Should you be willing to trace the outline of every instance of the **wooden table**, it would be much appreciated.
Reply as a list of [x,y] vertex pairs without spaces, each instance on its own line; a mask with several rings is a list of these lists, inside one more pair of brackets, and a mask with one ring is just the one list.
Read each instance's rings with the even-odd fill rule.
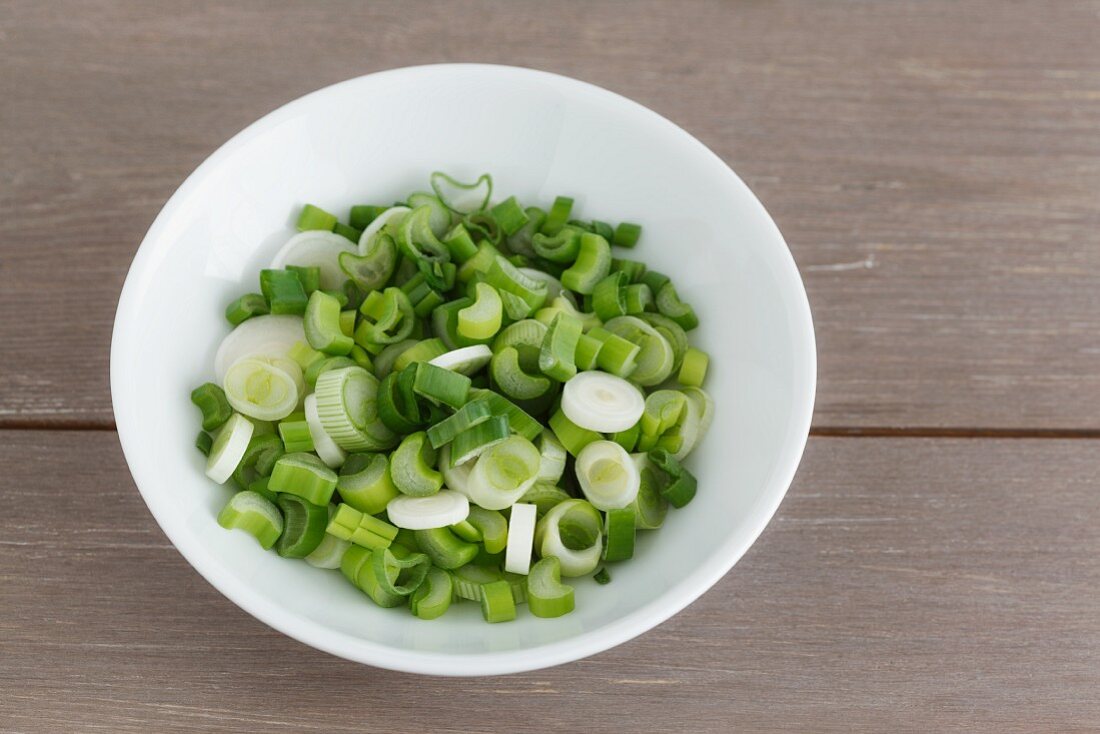
[[[1100,386],[1100,2],[557,2],[152,4],[106,0],[92,3],[6,2],[0,5],[0,602],[0,731],[691,731],[1096,731],[1100,726],[1100,483],[1097,470]],[[185,176],[228,136],[285,101],[340,79],[395,66],[469,59],[537,67],[585,79],[636,99],[683,125],[733,166],[772,211],[802,270],[815,314],[820,352],[819,400],[807,457],[775,520],[736,568],[699,602],[658,628],[614,650],[556,669],[491,679],[426,679],[357,666],[314,651],[263,626],[214,592],[171,547],[136,494],[113,432],[107,371],[110,324],[128,263],[157,210]]]

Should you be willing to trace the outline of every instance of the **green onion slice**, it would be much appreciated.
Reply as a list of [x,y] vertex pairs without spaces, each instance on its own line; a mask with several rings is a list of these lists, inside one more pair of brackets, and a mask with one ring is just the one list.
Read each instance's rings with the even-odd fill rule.
[[531,242],[531,248],[537,256],[554,263],[565,264],[572,264],[577,259],[580,249],[580,239],[583,232],[577,227],[565,226],[552,236],[540,233],[534,235]]
[[564,287],[581,294],[592,294],[597,283],[609,274],[611,259],[610,247],[604,237],[591,233],[583,233],[580,238],[580,249],[575,262],[561,275],[561,281]]
[[279,494],[276,502],[283,515],[284,521],[284,529],[276,544],[276,550],[280,556],[291,558],[304,558],[316,550],[325,537],[329,514],[327,505],[323,506],[315,505],[297,496],[289,494]]
[[532,247],[532,239],[535,233],[539,231],[546,218],[546,212],[538,207],[528,207],[524,211],[528,221],[517,231],[507,237],[507,248],[516,253],[529,257],[537,256]]
[[622,316],[607,321],[602,328],[641,347],[636,358],[636,367],[630,374],[631,380],[643,386],[653,386],[665,381],[671,374],[675,365],[675,353],[670,343],[653,327],[644,321],[634,316]]
[[550,324],[540,349],[539,360],[539,367],[545,375],[561,382],[569,381],[577,372],[574,357],[579,339],[582,335],[583,325],[580,320],[560,312]]
[[397,287],[390,287],[381,292],[375,291],[367,296],[360,308],[360,312],[364,315],[355,332],[355,341],[371,353],[380,353],[385,345],[393,344],[410,337],[417,322],[413,306],[406,293]]
[[425,497],[438,493],[443,484],[443,475],[433,467],[436,460],[436,452],[428,442],[426,432],[420,431],[405,437],[390,457],[390,472],[394,485],[401,493],[413,497]]
[[271,491],[295,495],[316,505],[327,505],[336,487],[337,475],[313,454],[298,452],[284,455],[276,462],[267,486]]
[[537,481],[540,456],[537,448],[528,440],[518,435],[514,435],[486,449],[481,455],[471,470],[464,492],[470,500],[484,509],[499,510],[509,507],[521,497]]
[[428,439],[433,448],[439,448],[452,441],[461,433],[475,426],[488,420],[492,415],[489,405],[482,401],[473,401],[468,403],[449,417],[430,427],[427,431]]
[[481,588],[481,606],[484,619],[490,623],[497,623],[515,620],[516,614],[516,606],[511,585],[508,581],[502,579],[485,584]]
[[542,424],[522,409],[503,396],[490,390],[480,389],[471,389],[470,394],[470,400],[483,400],[487,402],[494,415],[503,415],[508,418],[509,424],[512,431],[530,441],[535,440],[543,430]]
[[552,299],[550,305],[537,311],[534,318],[547,325],[551,323],[558,313],[563,313],[581,320],[583,329],[586,333],[600,326],[602,322],[596,314],[582,312],[577,309],[576,305],[563,294]]
[[601,345],[597,355],[597,364],[601,370],[619,377],[630,377],[637,367],[637,358],[641,350],[638,345],[616,334],[610,332],[601,326],[591,329],[587,335],[600,341]]
[[493,337],[500,329],[503,316],[503,307],[500,295],[495,288],[485,283],[475,283],[475,299],[473,304],[458,311],[457,318],[457,330],[459,335],[468,339],[484,340]]
[[689,348],[689,344],[687,334],[679,324],[665,316],[660,314],[647,312],[636,316],[649,324],[662,336],[669,342],[674,354],[673,371],[680,369],[683,360]]
[[655,302],[660,313],[674,321],[686,331],[690,331],[698,326],[699,321],[692,307],[680,301],[679,297],[672,283],[665,283],[656,294]]
[[243,489],[248,489],[252,483],[259,479],[270,475],[277,460],[285,454],[284,444],[276,434],[264,434],[254,431],[245,452],[234,471],[233,476],[236,483]]
[[452,602],[454,591],[454,586],[451,574],[444,570],[433,566],[429,568],[423,582],[412,594],[409,598],[410,611],[418,618],[426,620],[436,619],[446,612]]
[[219,513],[217,521],[220,526],[227,529],[240,529],[252,535],[265,550],[271,548],[276,542],[283,531],[283,518],[275,504],[256,492],[246,490],[235,494]]
[[660,493],[662,482],[656,470],[649,461],[648,456],[643,453],[631,455],[640,476],[640,484],[638,493],[633,504],[636,526],[640,529],[655,529],[661,527],[667,514],[669,502]]
[[492,351],[487,345],[479,344],[452,350],[429,360],[431,364],[466,375],[471,375],[482,369],[490,360],[492,356]]
[[394,370],[398,358],[406,351],[407,351],[421,342],[412,339],[408,339],[397,343],[386,346],[377,356],[374,360],[374,366],[373,373],[379,380],[383,379]]
[[218,484],[223,484],[230,478],[246,452],[254,431],[254,425],[246,418],[239,414],[233,414],[223,425],[212,444],[207,459],[205,474]]
[[677,459],[668,451],[660,449],[649,452],[648,456],[650,463],[656,471],[660,493],[673,507],[681,508],[687,504],[694,498],[697,488],[697,481],[693,474],[683,467]]
[[356,453],[350,455],[344,463],[337,478],[337,489],[343,502],[361,512],[372,515],[380,513],[385,510],[389,502],[400,494],[393,483],[389,468],[389,458],[383,453]]
[[[340,539],[326,532],[321,542],[314,551],[305,557],[305,562],[316,568],[327,569],[335,569],[340,568],[342,559],[347,551],[352,545],[349,541]],[[334,509],[330,504],[329,509],[331,514]]]
[[532,614],[541,618],[556,618],[571,612],[575,607],[574,591],[573,587],[561,583],[561,560],[553,555],[540,560],[532,566],[526,582],[527,602]]
[[342,236],[329,231],[310,230],[302,232],[291,237],[275,256],[270,267],[275,270],[282,270],[289,266],[310,267],[318,267],[320,275],[320,287],[324,289],[340,289],[347,278],[340,265],[340,259],[343,253],[354,253],[357,246]]
[[[352,252],[341,253],[338,258],[339,269],[365,293],[369,293],[381,289],[394,273],[397,263],[397,248],[394,238],[388,234],[383,233],[377,236],[368,228],[360,237],[359,254]],[[378,222],[381,217],[370,226]]]
[[636,466],[628,453],[619,445],[611,441],[601,440],[590,443],[581,450],[577,456],[575,469],[578,481],[585,496],[592,505],[601,510],[608,510],[626,507],[632,504],[639,490],[640,478]]
[[[338,355],[347,355],[355,344],[352,338],[344,333],[339,301],[334,297],[316,289],[310,296],[303,319],[306,338],[311,347],[327,354]],[[349,312],[354,324],[355,312]]]
[[457,434],[451,444],[451,460],[454,465],[464,464],[478,457],[489,448],[507,439],[510,434],[510,426],[506,416],[490,416],[489,418]]
[[508,537],[508,522],[500,512],[486,509],[473,505],[469,505],[469,514],[465,521],[476,529],[481,535],[481,542],[486,552],[492,554],[499,553],[505,549]]
[[329,519],[327,532],[343,540],[347,540],[354,544],[371,550],[388,547],[397,535],[398,529],[391,524],[355,509],[345,503],[341,503]]
[[537,516],[540,520],[548,511],[561,502],[572,498],[567,492],[553,484],[539,481],[535,484],[520,498],[521,502],[534,504],[537,509]]
[[506,347],[494,354],[490,364],[490,375],[496,388],[510,398],[517,400],[530,400],[546,394],[551,388],[551,380],[540,374],[528,374],[521,366],[519,353],[516,347]]
[[632,506],[608,510],[606,514],[605,531],[606,536],[604,550],[604,560],[609,561],[619,561],[631,559],[634,553],[636,530],[634,510]]
[[466,214],[485,210],[492,194],[492,177],[486,173],[479,176],[477,180],[472,183],[463,183],[442,172],[436,171],[431,174],[430,179],[431,187],[441,202],[450,210],[459,214]]
[[415,192],[409,196],[407,202],[410,208],[415,210],[426,205],[430,210],[430,215],[428,219],[428,223],[433,235],[438,238],[444,236],[450,226],[451,218],[451,213],[443,204],[438,197],[430,193],[422,192]]
[[536,505],[518,502],[511,506],[504,570],[513,573],[526,575],[530,569],[537,510]]
[[554,507],[536,524],[535,546],[541,558],[553,556],[559,558],[562,576],[573,577],[581,576],[592,572],[600,562],[602,553],[602,518],[600,512],[586,500],[572,499],[560,503]]
[[347,455],[345,451],[337,445],[324,429],[322,425],[317,407],[317,399],[315,393],[307,396],[304,401],[304,411],[306,420],[315,451],[322,461],[331,468],[340,467],[344,462]]
[[292,365],[295,371],[298,367],[288,359],[280,364],[284,369],[272,364],[273,360],[257,357],[243,357],[233,364],[226,373],[223,385],[228,402],[240,413],[261,420],[278,420],[285,417],[297,407],[300,395],[298,385],[292,374],[288,374],[287,365]]
[[552,206],[548,213],[540,231],[545,234],[549,235],[553,235],[560,231],[570,217],[574,201],[571,197],[557,196]]
[[689,348],[685,354],[678,375],[678,380],[682,385],[690,387],[701,387],[705,379],[709,361],[707,353],[695,348]]
[[589,443],[602,439],[600,434],[580,426],[570,420],[563,410],[559,409],[549,418],[549,425],[556,437],[570,455],[576,456]]
[[413,530],[425,530],[453,525],[464,521],[469,513],[470,505],[466,496],[456,491],[444,489],[431,496],[401,496],[391,500],[386,509],[390,522],[398,527]]
[[538,477],[540,482],[556,483],[563,476],[566,466],[567,452],[562,444],[551,430],[543,430],[536,442],[540,452],[540,465]]
[[270,310],[266,300],[261,294],[249,293],[238,298],[228,305],[225,312],[226,319],[231,325],[236,326],[248,319],[256,316],[268,314]]
[[222,388],[214,384],[207,382],[191,392],[191,401],[202,411],[202,428],[206,431],[212,431],[218,428],[228,420],[233,411]]
[[342,448],[349,451],[374,451],[389,448],[396,442],[396,435],[383,424],[378,415],[378,380],[363,368],[356,366],[351,366],[323,373],[318,377],[316,390],[318,415],[325,432]]
[[700,388],[684,388],[682,391],[688,399],[684,412],[678,424],[669,432],[682,438],[681,449],[673,451],[677,460],[682,460],[693,450],[706,434],[712,422],[714,410],[714,403],[708,394]]
[[427,554],[433,563],[440,568],[449,570],[458,568],[467,564],[476,556],[479,548],[477,544],[467,542],[458,537],[447,527],[434,528],[414,531],[414,536],[418,545],[423,553]]
[[415,368],[415,381],[413,387],[416,393],[437,403],[449,406],[454,409],[460,408],[467,402],[471,385],[470,378],[457,372],[430,363],[420,362],[409,369]]

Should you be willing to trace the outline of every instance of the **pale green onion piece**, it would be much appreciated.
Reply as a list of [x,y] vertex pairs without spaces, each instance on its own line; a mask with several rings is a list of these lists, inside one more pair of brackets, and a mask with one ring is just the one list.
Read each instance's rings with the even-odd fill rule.
[[251,318],[239,325],[223,339],[215,355],[214,370],[217,384],[223,383],[226,374],[231,365],[245,357],[287,358],[295,344],[305,341],[302,317],[294,315],[265,315]]
[[689,400],[679,423],[671,430],[684,439],[681,448],[674,452],[676,460],[682,460],[693,450],[706,434],[712,422],[714,410],[714,403],[708,394],[699,388],[684,388],[682,391]]
[[462,407],[467,401],[471,384],[470,378],[457,372],[429,363],[422,362],[416,365],[416,374],[413,388],[416,393],[437,403],[445,405],[455,409]]
[[[378,603],[383,606],[390,606],[390,600],[395,596],[401,600],[410,595],[422,584],[431,566],[430,559],[423,553],[400,553],[395,547],[372,551],[371,563],[373,579],[377,584],[377,590],[373,594],[370,588],[363,588]],[[360,579],[364,575],[361,568]],[[371,586],[369,582],[363,586]]]
[[481,602],[482,594],[482,589],[485,584],[503,580],[503,573],[496,567],[468,563],[454,569],[453,574],[455,586],[455,594],[458,598]]
[[[321,542],[314,551],[305,557],[305,562],[314,567],[324,569],[336,569],[340,567],[342,558],[347,550],[351,545],[350,541],[340,539],[326,532]],[[330,503],[328,507],[328,516],[330,521],[337,508]]]
[[422,583],[412,594],[409,599],[410,610],[416,617],[426,620],[436,619],[446,612],[451,604],[454,593],[454,586],[451,574],[444,570],[433,566],[428,571]]
[[431,212],[428,220],[429,228],[437,238],[445,235],[450,226],[451,214],[438,197],[432,194],[423,192],[417,192],[410,195],[407,200],[409,207],[415,210],[420,207],[427,206]]
[[396,442],[396,435],[380,421],[377,410],[378,380],[363,368],[355,366],[325,372],[318,377],[316,390],[318,414],[325,432],[344,450],[353,451],[359,450],[372,451],[390,448]]
[[580,320],[565,314],[558,314],[550,324],[540,350],[539,367],[545,375],[561,382],[569,381],[577,372],[574,357],[583,326]]
[[548,235],[541,233],[536,234],[532,237],[531,246],[535,254],[547,261],[567,266],[576,260],[580,249],[580,238],[583,233],[580,229],[570,226],[566,226],[553,235]]
[[527,348],[536,355],[542,344],[548,329],[547,325],[533,319],[524,319],[511,324],[500,331],[494,339],[492,345],[492,352],[498,352],[508,347]]
[[547,295],[546,299],[548,303],[562,294],[563,287],[559,279],[549,273],[533,268],[519,267],[519,272],[532,280],[545,282],[547,286]]
[[265,359],[257,357],[244,357],[235,362],[226,373],[223,388],[230,405],[239,412],[252,418],[271,421],[284,418],[298,406],[300,392],[294,377]]
[[460,182],[448,175],[439,171],[431,173],[430,184],[437,197],[450,210],[460,214],[466,214],[484,210],[488,205],[492,190],[492,177],[488,174],[483,174],[474,182],[469,184]]
[[490,360],[492,356],[492,350],[484,344],[480,344],[451,350],[430,360],[431,364],[469,376],[481,370]]
[[636,528],[634,510],[632,506],[622,508],[607,510],[605,524],[605,530],[604,561],[618,561],[627,560],[633,557],[635,544]]
[[530,570],[531,559],[536,521],[536,505],[518,502],[511,507],[504,569],[509,572],[524,575]]
[[305,399],[304,406],[305,418],[309,429],[315,451],[322,461],[331,468],[340,467],[344,462],[347,455],[345,451],[336,444],[323,428],[317,408],[316,393],[308,395]]
[[530,569],[526,584],[526,597],[531,613],[540,618],[555,618],[570,613],[575,607],[574,588],[561,583],[561,563],[557,557],[549,556],[540,560]]
[[641,433],[641,427],[639,423],[624,431],[614,432],[609,438],[617,443],[629,452],[634,450],[638,442],[639,437]]
[[400,496],[392,500],[386,508],[389,521],[398,527],[413,530],[425,530],[453,525],[464,521],[469,513],[470,505],[466,496],[453,490],[442,490],[431,496]]
[[457,279],[462,283],[468,283],[476,277],[479,273],[483,274],[487,273],[500,253],[491,243],[484,241],[478,245],[477,252],[462,264],[457,273]]
[[535,484],[520,498],[521,502],[533,504],[537,507],[537,517],[541,519],[548,511],[561,502],[572,498],[568,493],[553,484],[545,483],[540,481]]
[[[364,293],[370,293],[382,288],[393,275],[397,265],[397,248],[394,238],[388,234],[370,233],[368,228],[361,236],[359,242],[359,254],[352,252],[341,253],[338,259],[339,269]],[[379,221],[375,220],[372,226]]]
[[390,287],[382,291],[371,292],[359,308],[364,317],[357,326],[354,338],[356,342],[369,352],[375,354],[380,353],[386,345],[397,343],[410,337],[418,322],[411,302],[405,292],[396,287]]
[[388,458],[385,454],[357,453],[347,457],[337,478],[337,489],[343,502],[361,512],[373,515],[383,512],[390,501],[399,495],[391,477]]
[[465,492],[471,501],[484,509],[501,510],[515,503],[537,480],[540,456],[537,448],[528,440],[519,435],[514,435],[490,447],[481,454],[470,473]]
[[532,314],[533,310],[525,300],[519,296],[503,290],[500,294],[503,307],[503,316],[510,321],[517,321],[526,318]]
[[585,294],[592,294],[597,283],[609,274],[611,259],[610,247],[607,241],[601,236],[591,233],[583,233],[580,239],[580,248],[576,261],[561,275],[561,281],[564,287],[575,292]]
[[320,287],[327,290],[341,288],[347,277],[340,267],[340,258],[342,253],[354,253],[357,246],[342,236],[329,231],[310,230],[302,232],[290,238],[275,256],[270,267],[277,270],[290,266],[317,267],[320,272]]
[[553,299],[548,306],[537,311],[534,318],[547,325],[551,323],[558,313],[564,313],[581,320],[583,329],[586,333],[600,326],[602,322],[596,314],[578,311],[577,306],[562,294]]
[[597,365],[603,371],[621,377],[630,377],[637,367],[637,357],[642,349],[638,345],[616,334],[611,333],[602,327],[595,327],[588,332],[588,336],[595,338],[601,342],[601,346],[597,355]]
[[594,370],[598,365],[598,358],[602,345],[601,341],[587,334],[583,334],[579,337],[574,356],[574,361],[577,369],[581,371]]
[[302,414],[292,414],[289,418],[295,415],[302,415],[302,420],[291,420],[285,419],[278,424],[279,435],[287,452],[311,452],[315,449],[308,423]]
[[536,443],[540,453],[540,465],[538,477],[539,482],[556,483],[562,476],[566,466],[567,452],[562,444],[551,430],[543,430]]
[[541,230],[545,234],[552,235],[557,233],[565,224],[569,220],[574,201],[571,197],[557,196],[551,208],[546,217]]
[[254,431],[254,425],[246,418],[239,414],[233,414],[223,425],[212,443],[207,459],[205,474],[218,484],[223,484],[230,478],[246,452]]
[[608,510],[626,507],[632,504],[639,490],[640,478],[635,464],[628,453],[619,445],[611,441],[601,440],[590,443],[581,450],[577,456],[575,469],[578,481],[585,496],[592,505],[601,510]]
[[[339,327],[342,335],[346,336],[352,343],[348,350],[349,356],[353,348],[359,345],[354,345],[353,337],[355,325],[358,313],[357,310],[342,310],[339,315]],[[331,292],[326,292],[326,295],[333,297]],[[343,295],[342,292],[337,291],[336,293]],[[338,305],[340,300],[337,300]]]
[[418,342],[411,347],[402,351],[394,361],[392,367],[393,371],[402,372],[408,365],[418,362],[428,362],[446,353],[447,349],[441,340],[437,338],[430,338]]
[[553,433],[569,454],[575,456],[587,445],[602,438],[601,434],[581,427],[570,420],[563,410],[559,409],[551,417],[548,422]]
[[442,240],[450,252],[452,261],[463,264],[476,255],[478,249],[468,231],[462,223],[457,223],[448,233],[443,236]]
[[[456,523],[454,523],[448,526],[458,537],[467,542],[474,543],[480,543],[482,539],[481,531],[465,520]],[[468,500],[467,501],[467,507],[469,507]]]
[[570,421],[584,429],[604,433],[628,430],[641,418],[645,408],[645,399],[640,391],[629,382],[619,377],[598,371],[586,371],[578,374],[566,383],[562,395],[561,408]]
[[449,261],[450,252],[433,231],[431,226],[433,206],[417,206],[403,219],[396,229],[395,239],[399,250],[410,260],[418,264],[424,261],[431,263]]
[[487,553],[494,554],[501,552],[506,548],[508,536],[508,522],[500,512],[482,508],[471,504],[466,522],[477,530],[481,536],[481,541]]
[[538,437],[543,429],[542,424],[537,420],[503,396],[490,390],[471,389],[470,394],[470,400],[486,400],[494,414],[506,416],[513,432],[531,441]]
[[467,542],[457,536],[447,527],[434,528],[414,531],[416,542],[421,551],[426,554],[436,566],[447,570],[456,569],[467,564],[477,555],[479,545]]
[[627,314],[640,314],[648,310],[654,306],[654,297],[649,287],[643,283],[628,285],[624,290],[624,299],[625,309]]
[[540,374],[531,375],[524,371],[520,363],[519,353],[516,347],[506,347],[494,354],[490,364],[490,375],[496,388],[510,398],[518,400],[530,400],[546,394],[551,388],[552,384],[548,378]]
[[573,499],[556,504],[536,525],[535,548],[541,558],[557,557],[561,565],[561,575],[568,577],[583,576],[593,571],[600,562],[602,554],[602,517],[598,510],[585,500]]
[[473,427],[490,419],[492,414],[488,404],[482,401],[473,401],[468,403],[452,415],[427,429],[427,436],[433,448],[439,448],[452,441],[461,433]]
[[515,197],[511,196],[490,209],[491,213],[498,223],[503,233],[509,237],[515,234],[528,223],[529,219],[525,211],[517,202]]
[[675,354],[670,342],[654,328],[644,321],[634,316],[623,316],[606,321],[603,328],[612,333],[624,338],[640,347],[635,368],[629,375],[632,381],[647,387],[659,384],[667,379],[672,373],[675,363]]
[[529,257],[537,256],[532,247],[532,239],[535,233],[539,231],[546,217],[545,211],[537,207],[527,207],[524,212],[527,218],[526,222],[517,232],[507,237],[507,246],[512,252]]
[[443,477],[433,466],[436,460],[436,453],[429,443],[425,432],[421,431],[406,436],[390,457],[390,473],[395,487],[404,494],[413,497],[424,497],[438,493],[443,484]]
[[412,210],[409,206],[398,205],[387,209],[378,214],[363,230],[358,243],[358,254],[362,256],[372,253],[382,235],[388,232],[392,236],[396,231],[397,227]]
[[515,620],[516,615],[516,606],[510,582],[503,580],[491,582],[482,586],[481,606],[484,619],[490,623],[497,623]]
[[464,464],[476,458],[489,448],[507,439],[510,434],[510,427],[506,416],[490,416],[489,418],[457,434],[451,443],[451,460],[454,465]]
[[[345,334],[342,328],[340,305],[336,298],[317,289],[310,296],[303,319],[306,338],[312,348],[331,355],[347,355],[355,343],[350,336]],[[351,312],[353,321],[356,312]]]
[[592,304],[593,310],[600,319],[604,321],[627,314],[625,289],[628,283],[628,276],[621,271],[611,273],[597,283],[592,294]]
[[485,283],[475,283],[476,296],[473,304],[458,311],[457,331],[459,335],[471,339],[485,340],[495,335],[500,329],[502,321],[503,309],[501,298],[496,289]]
[[396,361],[402,354],[418,344],[418,340],[408,339],[397,343],[386,346],[373,360],[374,367],[373,374],[380,380],[384,379],[390,372],[394,371]]
[[396,537],[398,529],[391,524],[355,509],[345,503],[341,503],[331,517],[326,530],[330,534],[364,548],[375,550],[388,547]]
[[438,468],[444,479],[445,487],[462,493],[469,497],[468,487],[470,474],[474,465],[474,461],[456,465],[452,461],[451,443],[448,443],[441,448],[439,452]]
[[640,451],[647,451],[654,446],[660,437],[678,423],[688,402],[687,397],[681,392],[674,390],[656,390],[645,398],[645,409],[639,423],[641,432],[637,445]]
[[241,529],[254,537],[266,551],[276,543],[283,531],[283,518],[278,509],[273,503],[258,493],[246,490],[235,494],[219,513],[217,521],[220,526],[227,529]]
[[665,283],[656,294],[655,300],[657,308],[661,314],[673,320],[686,331],[690,331],[698,326],[699,321],[691,306],[680,301],[678,294],[672,283]]
[[661,495],[660,490],[662,485],[656,470],[650,463],[645,453],[632,454],[632,458],[638,471],[640,479],[640,484],[638,493],[633,504],[636,525],[638,529],[656,529],[662,526],[668,511],[668,501]]
[[276,463],[269,480],[268,486],[271,491],[295,495],[315,505],[327,505],[336,487],[337,475],[314,455],[302,452],[285,454]]
[[686,332],[674,321],[660,314],[645,312],[636,316],[649,324],[668,341],[673,350],[674,357],[673,372],[679,369],[689,347],[689,342]]
[[685,354],[678,376],[678,380],[682,385],[690,387],[701,387],[704,381],[708,366],[709,358],[707,354],[701,350],[694,348],[689,348]]
[[549,285],[543,280],[531,278],[526,275],[518,268],[501,255],[497,255],[488,270],[485,277],[487,283],[500,291],[512,293],[525,301],[531,313],[539,308],[547,301]]

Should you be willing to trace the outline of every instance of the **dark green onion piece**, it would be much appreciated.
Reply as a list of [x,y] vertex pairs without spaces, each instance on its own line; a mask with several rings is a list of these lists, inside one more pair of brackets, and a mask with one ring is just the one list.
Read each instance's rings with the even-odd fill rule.
[[332,231],[338,220],[336,216],[312,204],[306,204],[303,208],[297,221],[296,226],[299,231],[315,230]]
[[627,277],[630,284],[636,284],[640,283],[647,270],[647,266],[643,262],[629,259],[625,259],[613,258],[611,264],[611,272],[623,272]]
[[615,229],[612,241],[613,244],[620,247],[633,248],[637,243],[641,233],[641,225],[628,222],[621,222]]
[[481,401],[472,401],[467,403],[455,413],[442,421],[430,427],[427,431],[427,436],[432,447],[437,449],[450,442],[460,433],[489,419],[492,414],[488,403]]
[[359,240],[362,234],[362,230],[353,226],[346,225],[342,223],[338,222],[334,225],[333,232],[344,237],[354,243],[358,243]]
[[604,547],[604,558],[608,561],[617,561],[626,560],[633,557],[636,532],[634,510],[632,505],[624,508],[608,510],[606,514],[606,541]]
[[458,223],[444,236],[443,241],[450,252],[452,261],[461,264],[466,262],[476,255],[478,248],[463,224]]
[[569,220],[574,201],[571,197],[558,196],[555,200],[541,228],[541,233],[552,236],[557,233]]
[[561,583],[561,570],[560,561],[557,557],[549,556],[538,561],[530,570],[526,580],[526,600],[532,614],[541,618],[557,618],[574,610],[575,604],[573,587]]
[[297,496],[279,493],[276,502],[284,517],[284,529],[276,544],[276,550],[280,556],[291,558],[303,558],[313,552],[325,537],[328,520],[328,507],[314,505]]
[[402,596],[407,596],[413,593],[421,584],[425,578],[431,565],[430,559],[423,553],[402,554],[390,548],[373,551],[371,562],[374,567],[374,573],[384,593]]
[[673,507],[682,508],[692,500],[696,493],[697,487],[697,481],[693,474],[683,467],[677,459],[668,451],[664,449],[657,449],[649,452],[648,457],[651,463],[657,470],[658,479],[660,483],[660,493]]
[[510,428],[507,417],[501,415],[497,415],[475,425],[458,434],[451,443],[451,466],[457,466],[479,455],[491,446],[500,443],[510,436]]
[[274,492],[270,490],[269,485],[270,477],[261,477],[250,484],[247,489],[250,491],[258,493],[273,503],[277,501],[278,495]]
[[670,278],[662,273],[648,269],[643,275],[639,281],[649,286],[653,293],[657,294],[664,285],[670,282]]
[[603,237],[609,241],[611,241],[613,237],[613,228],[609,223],[597,220],[592,220],[591,225],[591,231]]
[[[367,558],[360,565],[355,580],[355,585],[379,606],[385,608],[390,608],[399,606],[406,602],[407,597],[399,594],[386,591],[381,582],[379,577],[385,578],[390,571],[384,555],[386,549],[380,549],[371,552]],[[391,558],[397,559],[391,552]]]
[[195,440],[195,447],[205,456],[209,455],[213,443],[213,439],[209,434],[204,431],[199,431]]
[[392,368],[397,371],[402,371],[414,363],[427,362],[447,352],[446,347],[439,338],[430,338],[418,342],[408,349],[403,351],[395,360]]
[[648,286],[643,283],[629,285],[624,289],[625,313],[636,315],[652,309],[655,305],[655,301],[652,292]]
[[495,218],[488,212],[476,212],[468,214],[462,219],[462,223],[472,234],[476,239],[485,240],[495,245],[500,245],[503,234]]
[[574,360],[576,349],[584,327],[581,321],[564,313],[559,313],[550,324],[541,346],[539,357],[539,368],[546,375],[561,382],[569,380],[576,374],[577,370]]
[[265,269],[260,271],[260,280],[261,290],[269,305],[271,314],[293,314],[300,315],[304,313],[308,299],[302,283],[297,274],[288,270]]
[[611,577],[606,568],[601,568],[595,572],[593,576],[593,580],[600,585],[605,585],[611,582]]
[[307,296],[311,294],[320,287],[320,268],[316,266],[307,266],[287,265],[286,270],[297,275]]
[[380,214],[390,208],[385,206],[365,205],[356,205],[351,207],[349,217],[350,226],[359,230],[364,230]]
[[211,431],[220,427],[226,422],[233,413],[233,409],[230,405],[222,388],[208,381],[191,392],[191,401],[202,411],[202,428],[206,431]]
[[257,479],[271,474],[276,463],[285,453],[283,443],[277,435],[271,434],[258,434],[254,431],[245,452],[233,473],[233,478],[241,489],[246,489]]
[[491,212],[505,235],[510,236],[519,231],[528,221],[528,217],[523,208],[518,205],[516,197],[512,196],[491,208]]
[[425,362],[416,363],[416,373],[414,389],[419,395],[451,407],[457,409],[463,406],[467,401],[471,383],[470,378],[459,373]]
[[471,392],[470,400],[487,401],[494,415],[503,415],[508,419],[512,432],[522,436],[530,441],[534,441],[539,436],[543,429],[542,424],[519,407],[503,396],[490,390],[481,389]]
[[[352,339],[358,312],[357,310],[347,310],[340,312],[338,320],[341,333],[348,338]],[[332,292],[324,291],[325,294],[336,299]],[[338,298],[337,304],[341,303]],[[354,341],[351,346],[354,347]],[[348,353],[352,350],[349,348]]]
[[231,303],[226,307],[225,316],[231,325],[236,326],[253,316],[269,314],[268,303],[262,294],[249,293],[242,296]]
[[380,383],[377,401],[379,419],[391,431],[398,434],[408,434],[418,430],[423,426],[423,417],[415,393],[411,392],[412,383],[415,379],[415,372],[407,368],[404,372],[390,372]]

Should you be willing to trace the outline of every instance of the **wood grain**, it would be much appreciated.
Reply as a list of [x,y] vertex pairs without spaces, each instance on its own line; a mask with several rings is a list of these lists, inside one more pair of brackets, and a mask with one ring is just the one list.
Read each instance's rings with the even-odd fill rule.
[[111,432],[4,432],[0,447],[0,547],[0,730],[7,732],[382,731],[500,732],[743,731],[1094,731],[1100,723],[1100,565],[1100,489],[1092,441],[1021,440],[813,439],[799,477],[776,518],[741,563],[706,596],[664,625],[619,648],[570,665],[516,676],[462,680],[428,679],[359,666],[317,652],[267,629],[219,595],[173,550],[138,497]]
[[817,426],[824,427],[1099,429],[1100,320],[1100,4],[971,2],[598,2],[214,3],[119,2],[0,4],[0,215],[5,223],[0,255],[0,415],[7,425],[111,426],[107,371],[110,323],[127,264],[160,206],[189,172],[231,134],[283,102],[334,81],[383,68],[440,61],[484,61],[533,66],[579,77],[636,98],[689,129],[738,170],[773,212],[803,269],[816,319],[821,357]]

